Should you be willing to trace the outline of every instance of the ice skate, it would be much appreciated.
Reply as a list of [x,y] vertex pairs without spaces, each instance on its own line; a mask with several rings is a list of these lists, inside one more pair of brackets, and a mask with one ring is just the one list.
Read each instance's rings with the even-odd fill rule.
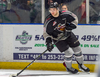
[[79,73],[78,70],[73,68],[74,67],[68,68],[66,66],[66,70],[70,73],[74,74],[78,74]]
[[90,73],[90,69],[88,68],[82,64],[78,64],[79,70],[85,72]]
[[65,62],[63,64],[66,68],[67,71],[72,74],[78,74],[79,73],[77,69],[73,68],[74,67],[68,68],[66,67]]

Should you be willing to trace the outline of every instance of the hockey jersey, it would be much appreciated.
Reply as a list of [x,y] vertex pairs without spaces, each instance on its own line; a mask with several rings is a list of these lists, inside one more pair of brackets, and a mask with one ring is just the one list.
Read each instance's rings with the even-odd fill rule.
[[[76,15],[69,11],[59,11],[59,16],[57,17],[53,17],[50,13],[46,18],[44,24],[44,30],[43,35],[45,40],[47,40],[47,38],[51,38],[55,40],[57,40],[62,36],[64,31],[67,30],[64,28],[68,26],[67,25],[66,23],[69,23],[70,25],[70,23],[74,25],[75,27],[78,23],[78,19]],[[60,40],[62,40],[66,39],[66,37],[65,37]]]

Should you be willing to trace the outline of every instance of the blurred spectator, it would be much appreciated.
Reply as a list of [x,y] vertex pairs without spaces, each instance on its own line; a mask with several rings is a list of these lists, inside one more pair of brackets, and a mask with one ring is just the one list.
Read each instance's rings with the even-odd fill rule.
[[86,0],[84,0],[78,10],[78,11],[81,16],[79,20],[80,23],[86,23]]
[[51,2],[52,4],[53,0],[45,0],[45,8],[48,9],[50,4]]
[[3,21],[3,16],[2,12],[6,10],[7,8],[7,1],[5,0],[0,0],[0,23],[4,22]]
[[5,0],[0,0],[0,11],[3,11],[7,9],[7,1]]
[[16,4],[18,8],[26,10],[28,10],[29,12],[30,8],[27,4],[29,0],[16,0]]
[[[42,0],[36,0],[37,2],[35,4],[35,8],[37,11],[37,15],[35,19],[34,23],[42,23],[42,10],[43,12],[41,5],[42,7]],[[45,9],[45,8],[44,7],[44,9]]]
[[34,23],[34,21],[37,15],[37,10],[33,7],[35,7],[35,5],[33,1],[34,0],[29,0],[31,1],[27,1],[28,6],[29,4],[30,10],[30,23]]
[[[0,13],[0,21],[2,23],[41,23],[42,15],[42,9],[41,4],[42,0],[6,0],[8,1],[4,0],[0,0],[0,12],[2,11],[4,12]],[[11,9],[10,6],[9,5],[11,5]]]
[[46,17],[49,13],[49,11],[48,11],[50,3],[54,2],[52,1],[54,0],[45,0],[45,15]]
[[62,4],[61,9],[61,10],[65,10],[68,11],[68,8],[66,4]]
[[100,24],[100,0],[90,0],[89,5],[89,11],[90,23],[93,24]]

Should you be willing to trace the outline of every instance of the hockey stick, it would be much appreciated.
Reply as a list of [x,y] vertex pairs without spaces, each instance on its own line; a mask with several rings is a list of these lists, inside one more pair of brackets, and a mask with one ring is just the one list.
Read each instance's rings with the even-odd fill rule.
[[[44,53],[48,51],[47,49],[42,53],[30,63],[23,69],[19,72],[20,73],[10,75],[10,77],[16,77],[20,74],[26,69],[36,60],[40,58]],[[61,39],[65,36],[63,34],[57,41],[55,44],[57,44],[60,40]],[[67,39],[69,36],[66,37],[66,38]],[[53,43],[52,45],[54,45]]]

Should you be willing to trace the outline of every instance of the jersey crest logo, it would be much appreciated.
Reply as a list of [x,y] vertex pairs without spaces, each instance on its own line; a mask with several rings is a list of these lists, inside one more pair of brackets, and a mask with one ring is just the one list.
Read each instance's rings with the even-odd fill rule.
[[53,25],[54,27],[57,23],[55,20],[53,23]]
[[57,30],[58,29],[60,31],[64,31],[65,29],[65,24],[60,24],[62,23],[58,24]]

